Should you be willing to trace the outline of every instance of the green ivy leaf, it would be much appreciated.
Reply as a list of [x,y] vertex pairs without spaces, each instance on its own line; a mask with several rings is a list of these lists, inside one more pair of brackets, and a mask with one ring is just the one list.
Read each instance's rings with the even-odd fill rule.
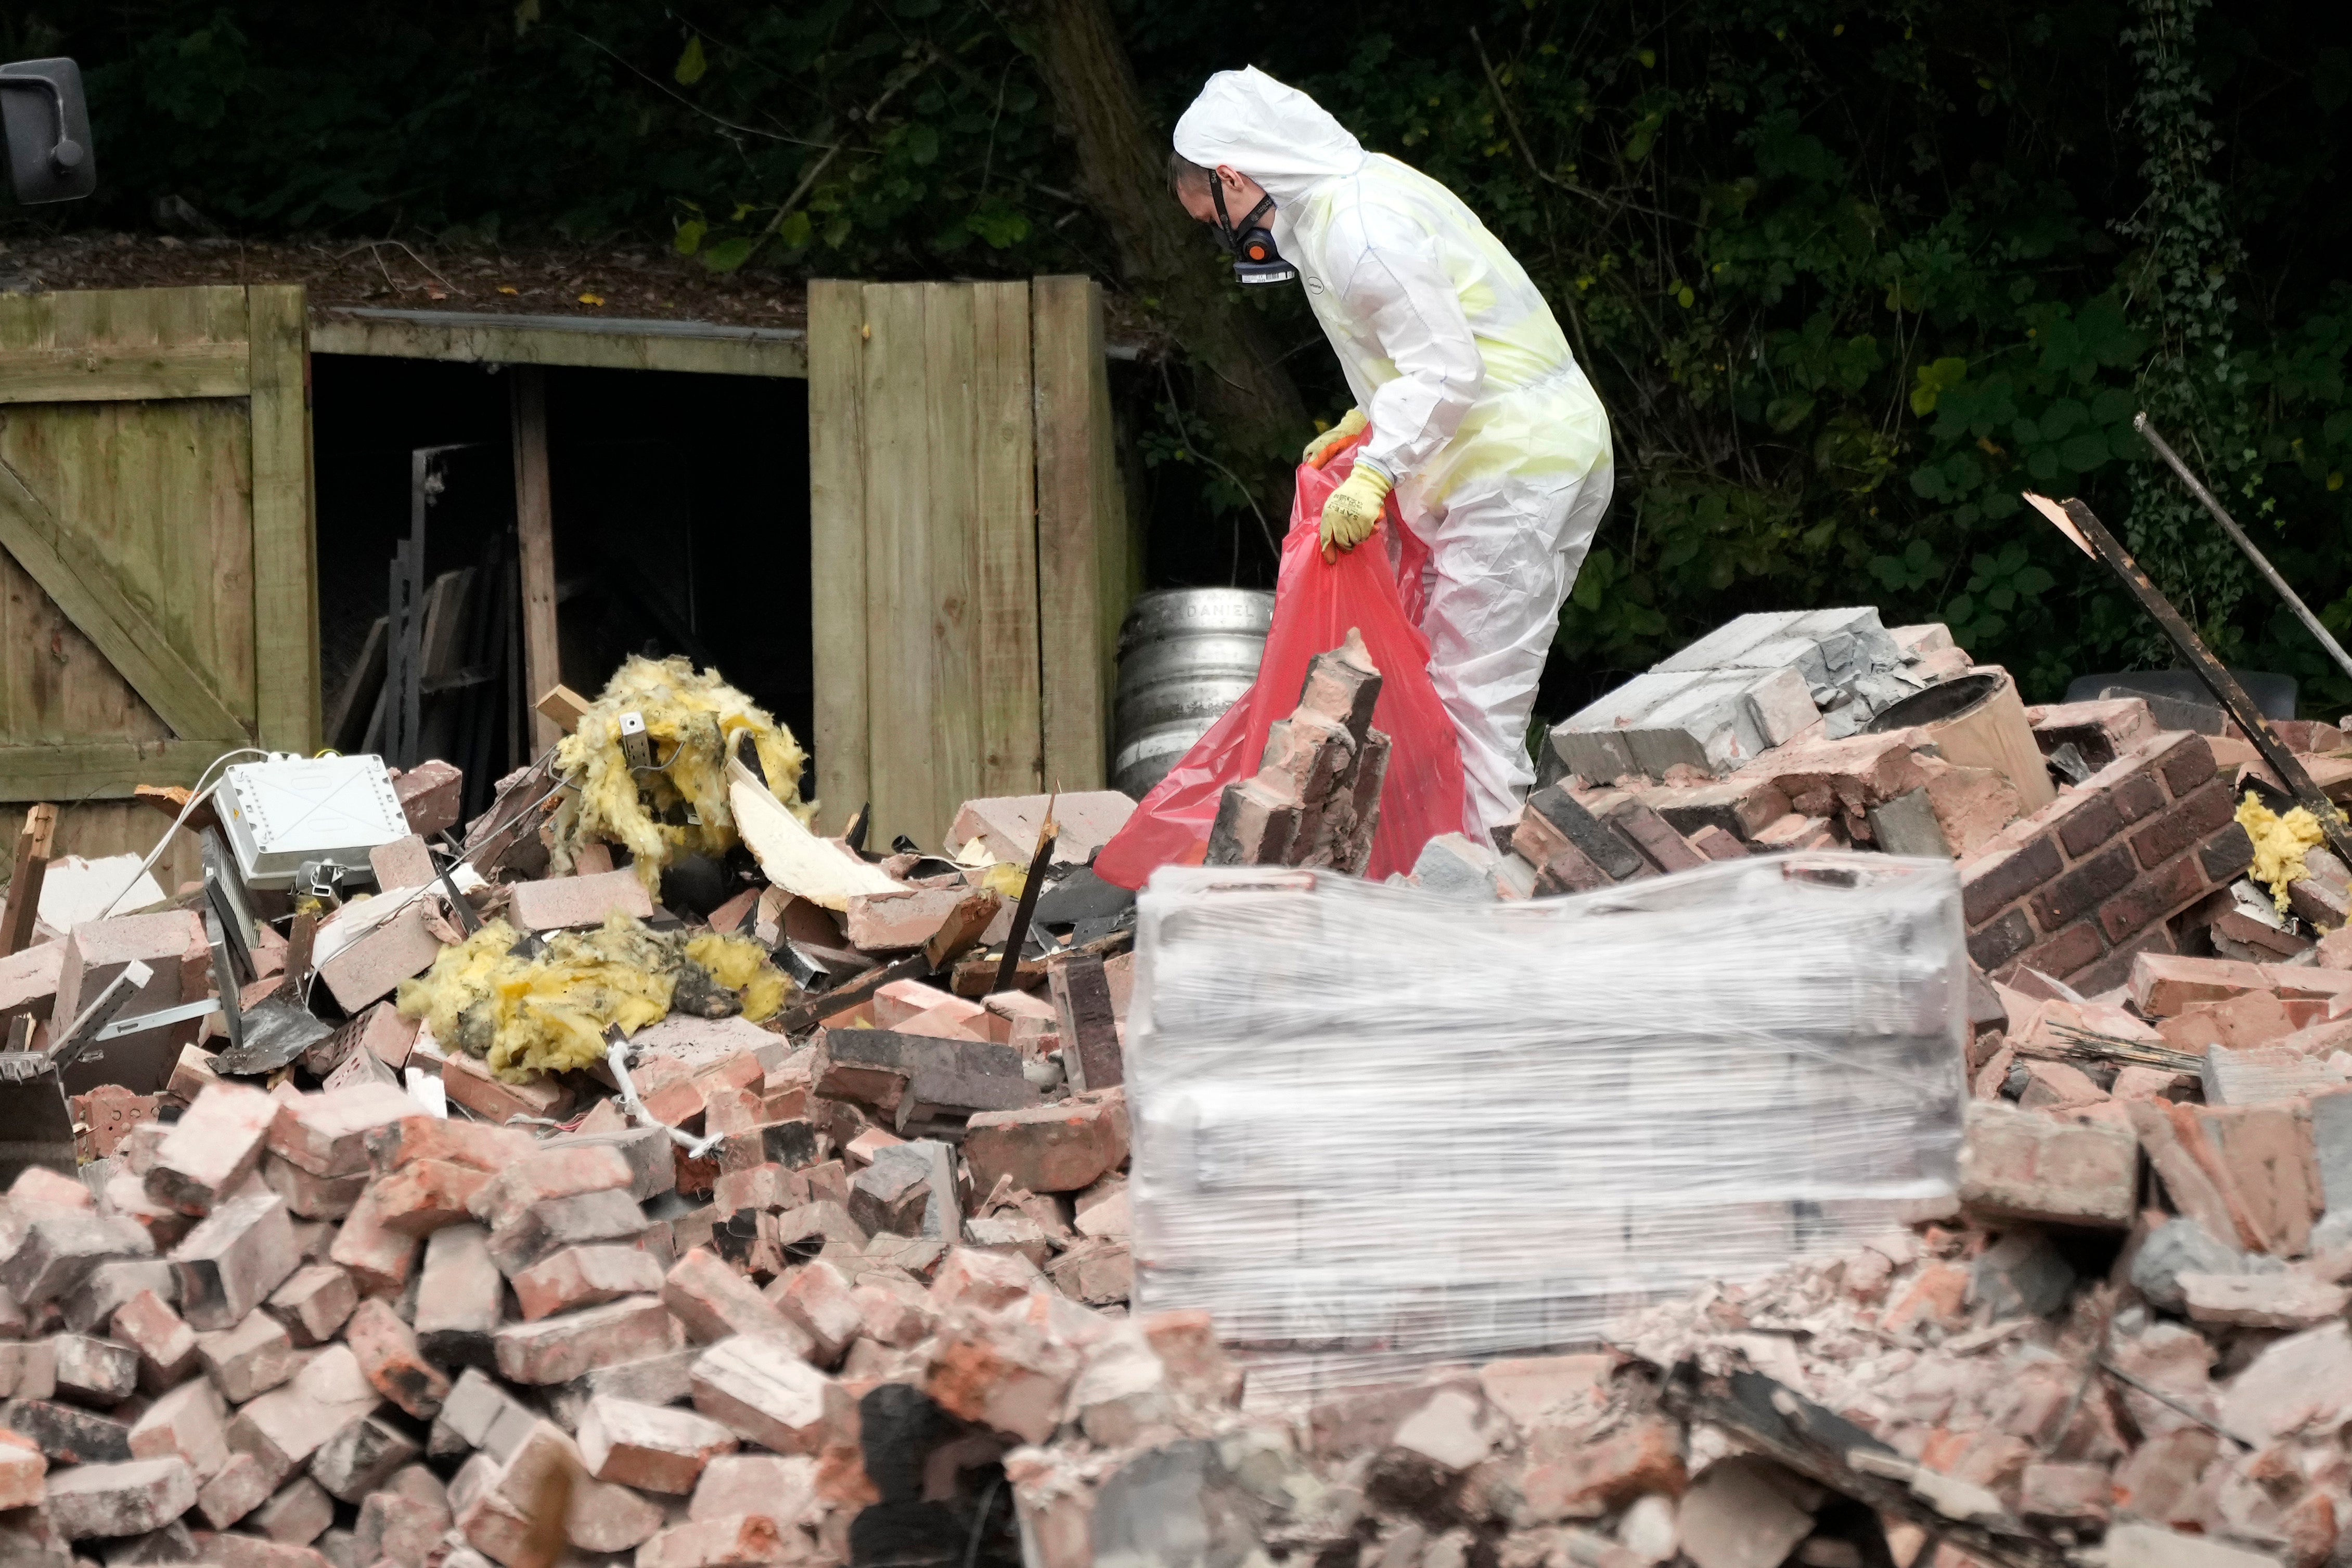
[[696,254],[708,229],[707,222],[698,218],[678,225],[674,239],[674,248],[680,256],[691,256]]
[[698,81],[707,72],[708,61],[700,37],[697,35],[689,38],[674,68],[674,79],[680,85],[690,86]]
[[797,250],[804,248],[810,242],[812,232],[812,221],[806,211],[795,211],[785,216],[778,226],[778,239],[787,249]]
[[740,268],[751,257],[757,245],[757,240],[751,237],[737,236],[719,242],[702,251],[700,259],[705,268],[715,273],[730,273]]
[[2059,456],[2067,467],[2080,472],[2086,472],[2104,465],[2109,455],[2109,442],[2105,432],[2094,429],[2082,432],[2067,438],[2060,447]]
[[939,151],[939,135],[937,130],[928,123],[917,122],[907,129],[904,144],[912,162],[919,166],[929,165],[936,160]]
[[1908,398],[1914,415],[1923,417],[1935,412],[1942,394],[1959,385],[1966,378],[1968,366],[1965,358],[1947,357],[1921,364],[1916,370],[1916,383]]

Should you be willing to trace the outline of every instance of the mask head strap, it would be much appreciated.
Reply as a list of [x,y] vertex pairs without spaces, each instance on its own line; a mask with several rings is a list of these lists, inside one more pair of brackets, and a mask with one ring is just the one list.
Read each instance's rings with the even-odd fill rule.
[[1230,255],[1238,253],[1243,237],[1257,226],[1260,216],[1275,205],[1271,195],[1263,195],[1238,225],[1232,221],[1223,197],[1222,183],[1213,168],[1209,174],[1209,184],[1218,221],[1218,243]]

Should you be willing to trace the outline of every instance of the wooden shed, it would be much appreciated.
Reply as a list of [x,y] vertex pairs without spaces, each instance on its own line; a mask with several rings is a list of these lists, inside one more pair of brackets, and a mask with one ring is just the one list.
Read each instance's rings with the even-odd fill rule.
[[[564,679],[591,692],[607,672],[572,645],[570,600],[602,575],[634,592],[685,552],[686,622],[717,604],[747,665],[773,655],[777,708],[809,745],[828,830],[869,799],[880,844],[899,834],[937,847],[959,801],[977,794],[1102,787],[1116,634],[1139,571],[1113,449],[1099,288],[1082,277],[1018,282],[811,283],[805,328],[309,305],[299,285],[247,284],[0,295],[0,833],[13,834],[31,801],[60,805],[57,852],[113,853],[152,847],[163,819],[128,800],[135,784],[189,783],[233,747],[317,751],[335,694],[388,553],[372,521],[408,504],[385,459],[425,414],[498,399],[496,431],[472,415],[481,476],[496,471],[519,594],[520,684],[534,694]],[[681,464],[724,500],[684,531],[658,487]],[[566,409],[614,386],[655,389],[567,440]],[[664,419],[694,446],[618,460],[631,436]],[[572,549],[566,515],[601,510],[600,534]],[[195,873],[184,842],[157,869],[166,889]],[[514,726],[525,755],[553,739]]]

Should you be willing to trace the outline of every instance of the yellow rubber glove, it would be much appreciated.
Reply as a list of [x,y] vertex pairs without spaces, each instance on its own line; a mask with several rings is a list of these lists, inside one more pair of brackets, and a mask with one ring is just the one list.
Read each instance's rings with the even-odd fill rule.
[[1370,535],[1381,520],[1383,503],[1392,487],[1385,476],[1370,466],[1360,463],[1347,479],[1328,497],[1319,519],[1319,532],[1325,561],[1334,562],[1339,552],[1350,550]]
[[1319,468],[1323,466],[1332,450],[1368,427],[1368,422],[1360,410],[1351,407],[1335,426],[1312,437],[1302,450],[1301,463]]

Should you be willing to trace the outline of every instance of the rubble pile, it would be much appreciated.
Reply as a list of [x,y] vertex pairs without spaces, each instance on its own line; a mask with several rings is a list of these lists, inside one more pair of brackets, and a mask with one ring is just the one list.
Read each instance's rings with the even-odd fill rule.
[[[1549,912],[1412,898],[1431,940],[1383,947],[1385,889],[1297,873],[1362,866],[1383,777],[1375,669],[1354,644],[1323,655],[1258,777],[1229,793],[1211,858],[1200,886],[1338,899],[1311,934],[1267,930],[1250,950],[1138,976],[1138,901],[1087,868],[1133,806],[1114,794],[968,802],[941,846],[867,846],[862,812],[826,837],[795,792],[799,748],[712,681],[675,725],[640,725],[646,687],[569,704],[564,748],[500,782],[489,811],[460,827],[457,769],[428,762],[393,781],[411,836],[373,848],[373,894],[317,900],[236,888],[205,800],[149,792],[206,841],[207,879],[131,911],[77,920],[0,962],[0,1016],[17,1063],[68,1046],[72,1150],[15,1142],[0,1221],[0,1565],[211,1562],[244,1568],[527,1568],[632,1552],[637,1568],[732,1568],[754,1563],[1589,1564],[2051,1563],[2087,1542],[2115,1564],[2326,1563],[2352,1490],[2337,1436],[2352,1420],[2352,974],[2347,868],[2286,823],[2290,801],[2226,720],[2126,698],[2016,711],[2014,762],[1890,709],[1982,669],[1937,626],[1885,629],[1864,609],[1743,618],[1550,732],[1539,787],[1506,833],[1432,839],[1406,883],[1480,903],[1616,889]],[[1330,949],[1408,980],[1466,914],[1558,947],[1585,929],[1629,988],[1613,1013],[1528,983],[1457,993],[1426,1031],[1418,1127],[1300,1055],[1327,1025],[1335,1051],[1409,1011],[1401,991],[1317,992]],[[1750,921],[1798,1000],[1767,1020],[1721,1013],[1738,994],[1689,933],[1743,887],[1862,888],[1912,878],[1942,889],[1899,1028],[1855,993],[1809,1026],[1804,987],[1839,985],[1839,951],[1801,924]],[[1312,1272],[1242,1233],[1187,1232],[1165,1197],[1176,1152],[1192,1175],[1286,1226]],[[1286,1386],[1265,1355],[1323,1323],[1382,1378]],[[1361,1289],[1344,1254],[1374,1222],[1411,1228],[1402,1301]],[[1154,1027],[1265,1079],[1188,1106]],[[1278,1324],[1186,1297],[1222,1268],[1285,1292]],[[1715,1050],[1696,1089],[1625,1043],[1664,1026]],[[2352,794],[2342,731],[2279,726],[2325,788]],[[1623,1156],[1644,1142],[1675,1153],[1688,1190],[1666,1203]],[[1560,1266],[1493,1286],[1473,1265],[1496,1241]],[[1679,969],[1643,949],[1643,911],[1685,910]],[[1284,1142],[1318,1114],[1347,1135],[1339,1152]],[[1554,1082],[1499,1069],[1549,1051],[1571,1074]],[[1226,1114],[1259,1134],[1176,1145]],[[1449,1129],[1445,1160],[1407,1170],[1430,1127]],[[1942,859],[1939,867],[1809,853],[1857,849]]]
[[[1974,675],[2014,700],[2005,670],[1971,665],[1941,625],[1880,629],[1874,609],[1742,616],[1550,730],[1538,778],[1520,817],[1492,848],[1458,835],[1432,840],[1412,876],[1423,887],[1504,900],[1597,889],[1756,854],[1851,847],[1955,859],[1960,867],[1971,961],[1997,979],[2032,970],[2087,994],[2115,989],[2139,952],[2307,962],[2320,933],[2345,920],[2347,869],[2323,848],[2305,853],[2303,878],[2277,890],[2245,880],[2255,853],[2242,819],[2250,790],[2262,812],[2294,803],[2221,710],[2166,701],[2167,717],[2194,727],[2163,728],[2140,697],[2017,709],[2023,767],[1946,755],[1952,738],[1934,726],[1869,727],[1904,696]],[[2308,773],[2339,803],[2352,802],[2352,742],[2334,724],[2299,720],[2273,725]]]

